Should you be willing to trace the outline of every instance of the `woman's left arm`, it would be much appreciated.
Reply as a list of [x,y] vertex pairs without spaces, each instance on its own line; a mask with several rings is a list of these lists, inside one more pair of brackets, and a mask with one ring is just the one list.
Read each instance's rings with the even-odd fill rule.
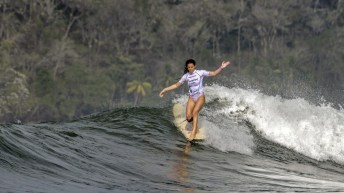
[[210,71],[210,72],[209,76],[215,76],[220,73],[222,69],[223,69],[232,63],[229,62],[231,61],[223,61],[221,65],[218,69],[214,71]]

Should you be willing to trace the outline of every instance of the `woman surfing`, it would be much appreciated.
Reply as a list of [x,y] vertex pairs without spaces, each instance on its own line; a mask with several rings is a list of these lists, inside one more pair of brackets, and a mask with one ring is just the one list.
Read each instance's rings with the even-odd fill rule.
[[167,92],[176,89],[182,85],[186,81],[188,82],[189,90],[189,96],[186,108],[186,120],[189,122],[193,122],[192,127],[192,131],[188,139],[190,142],[194,139],[196,135],[198,126],[198,115],[205,102],[205,98],[203,90],[203,78],[205,77],[218,75],[224,68],[230,65],[230,61],[223,61],[221,65],[217,70],[213,71],[200,70],[196,70],[196,62],[192,59],[188,59],[185,64],[184,74],[178,82],[170,86],[163,89],[160,93],[161,98]]

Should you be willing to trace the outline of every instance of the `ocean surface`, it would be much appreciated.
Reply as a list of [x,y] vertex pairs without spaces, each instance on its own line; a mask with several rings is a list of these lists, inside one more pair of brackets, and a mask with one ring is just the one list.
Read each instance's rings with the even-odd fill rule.
[[12,124],[0,125],[0,192],[17,193],[28,192],[33,193],[37,192],[60,193],[64,192],[89,193],[170,192],[340,192],[344,192],[344,110],[325,103],[314,104],[302,98],[287,99],[277,96],[266,95],[256,90],[237,88],[229,88],[217,85],[205,86],[206,103],[200,114],[200,125],[206,128],[206,139],[201,142],[188,142],[173,124],[172,107],[174,103],[186,103],[187,95],[178,95],[161,107],[118,108],[108,112],[103,112],[66,123]]

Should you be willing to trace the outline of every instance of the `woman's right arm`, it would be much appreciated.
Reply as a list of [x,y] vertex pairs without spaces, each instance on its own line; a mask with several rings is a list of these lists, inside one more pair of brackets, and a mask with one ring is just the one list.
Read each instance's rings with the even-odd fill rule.
[[163,95],[167,92],[175,89],[181,86],[181,83],[179,82],[176,83],[170,86],[165,88],[161,91],[159,95],[161,96],[159,97],[163,97]]

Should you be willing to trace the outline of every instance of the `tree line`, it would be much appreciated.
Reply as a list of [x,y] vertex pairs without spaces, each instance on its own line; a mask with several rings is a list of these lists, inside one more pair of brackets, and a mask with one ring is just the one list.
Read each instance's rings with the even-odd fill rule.
[[195,58],[200,64],[202,68],[213,69],[217,68],[221,61],[230,57],[233,64],[230,71],[226,71],[228,76],[245,78],[276,94],[287,95],[295,90],[295,85],[304,82],[315,88],[325,88],[330,91],[343,89],[344,56],[342,50],[344,46],[344,2],[340,0],[305,0],[301,1],[287,0],[162,0],[0,0],[0,119],[3,123],[18,120],[28,121],[66,120],[99,111],[110,109],[122,105],[138,105],[143,101],[157,94],[160,89],[176,81],[182,74],[184,61],[189,58]]

